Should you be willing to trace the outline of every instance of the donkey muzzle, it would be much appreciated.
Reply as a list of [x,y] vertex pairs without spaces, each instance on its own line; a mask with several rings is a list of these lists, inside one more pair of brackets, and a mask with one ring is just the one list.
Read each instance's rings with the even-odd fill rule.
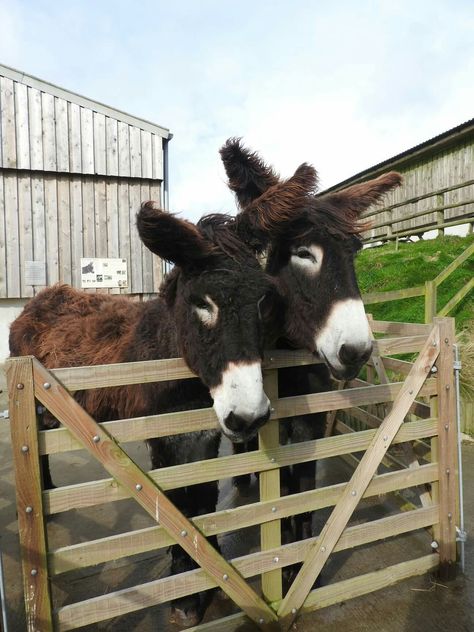
[[267,422],[270,416],[270,408],[268,407],[266,412],[249,423],[248,419],[239,416],[231,412],[224,421],[225,430],[223,429],[224,434],[233,442],[236,443],[246,442],[255,436],[260,428]]
[[221,381],[219,385],[211,389],[211,394],[214,400],[214,409],[224,433],[234,442],[246,441],[256,434],[259,428],[268,420],[270,413],[270,402],[263,389],[263,382],[260,362],[229,362],[221,377]]
[[341,375],[340,379],[350,380],[355,378],[364,364],[367,362],[371,355],[373,347],[372,341],[366,344],[360,345],[341,344],[338,355],[342,368],[339,372]]

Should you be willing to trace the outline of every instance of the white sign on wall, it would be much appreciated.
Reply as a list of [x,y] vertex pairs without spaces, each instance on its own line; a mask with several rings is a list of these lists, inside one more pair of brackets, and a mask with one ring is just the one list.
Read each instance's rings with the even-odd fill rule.
[[106,258],[81,258],[81,284],[82,288],[123,288],[128,286],[128,282],[127,263],[126,259]]
[[25,285],[40,286],[46,285],[46,265],[45,261],[25,261]]

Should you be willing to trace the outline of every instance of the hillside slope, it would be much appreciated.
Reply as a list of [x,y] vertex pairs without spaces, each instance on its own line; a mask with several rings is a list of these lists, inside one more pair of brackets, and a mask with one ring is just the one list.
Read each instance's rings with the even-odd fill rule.
[[[375,248],[367,248],[360,252],[356,260],[356,267],[361,293],[394,290],[425,285],[425,281],[433,279],[442,271],[474,241],[474,234],[466,237],[445,236],[434,239],[412,243],[401,243],[397,252],[393,243]],[[424,322],[424,297],[417,297],[404,300],[366,306],[366,310],[374,315],[375,319],[410,322]],[[438,309],[445,305],[448,300],[474,276],[474,257],[471,257],[444,282],[438,287]],[[457,331],[474,328],[474,291],[471,291],[449,315],[455,317]]]

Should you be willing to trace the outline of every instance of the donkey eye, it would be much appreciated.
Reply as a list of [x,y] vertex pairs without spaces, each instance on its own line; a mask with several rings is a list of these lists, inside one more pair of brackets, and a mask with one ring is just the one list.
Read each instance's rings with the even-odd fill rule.
[[195,298],[191,301],[193,302],[193,306],[198,308],[199,309],[204,309],[210,311],[211,307],[207,301],[203,299],[199,298]]
[[308,259],[315,262],[317,260],[316,259],[313,253],[308,249],[304,248],[301,248],[297,250],[296,255],[300,258],[304,259]]
[[205,295],[205,297],[192,297],[193,311],[204,326],[211,328],[215,326],[218,320],[219,314],[219,308],[209,295]]

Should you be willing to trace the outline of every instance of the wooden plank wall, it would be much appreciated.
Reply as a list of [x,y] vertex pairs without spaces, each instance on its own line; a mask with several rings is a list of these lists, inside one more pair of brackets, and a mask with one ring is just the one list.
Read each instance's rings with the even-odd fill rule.
[[80,257],[101,257],[126,258],[128,266],[128,289],[112,289],[110,293],[135,294],[151,294],[157,292],[162,279],[160,260],[144,247],[136,235],[135,216],[141,201],[152,199],[160,202],[160,182],[152,180],[136,180],[128,178],[102,178],[97,176],[61,175],[0,170],[0,298],[30,297],[44,287],[25,284],[25,261],[44,261],[46,265],[46,284],[50,285],[59,281],[81,288]]
[[32,296],[44,287],[27,285],[25,278],[25,261],[46,262],[46,285],[60,281],[81,287],[80,257],[121,257],[128,261],[128,289],[99,290],[104,292],[141,295],[156,293],[161,282],[161,261],[142,246],[135,229],[135,215],[142,201],[152,199],[160,203],[163,174],[163,139],[157,127],[157,133],[132,125],[130,121],[117,119],[74,102],[74,94],[69,100],[0,74],[0,298],[22,298]]
[[163,149],[161,136],[107,116],[103,114],[0,75],[0,135],[1,141],[0,168],[6,168],[115,176],[119,175],[119,164],[121,176],[163,180]]
[[[378,208],[388,207],[408,199],[474,179],[474,141],[471,140],[436,155],[423,159],[418,163],[399,170],[403,176],[403,185],[388,194]],[[421,200],[417,203],[399,207],[393,210],[376,215],[373,219],[375,223],[401,218],[406,215],[447,204],[447,205],[474,199],[474,186],[470,185],[444,194],[444,199],[438,200],[436,196]],[[415,228],[431,221],[436,222],[436,213],[426,215],[402,222],[395,225],[397,231],[407,230],[411,228]],[[470,212],[474,215],[474,203],[467,206],[462,206],[444,211],[444,221],[448,221]],[[365,234],[366,238],[386,234],[387,226],[376,229],[370,230]],[[368,209],[368,213],[372,212],[378,207],[374,205]]]

